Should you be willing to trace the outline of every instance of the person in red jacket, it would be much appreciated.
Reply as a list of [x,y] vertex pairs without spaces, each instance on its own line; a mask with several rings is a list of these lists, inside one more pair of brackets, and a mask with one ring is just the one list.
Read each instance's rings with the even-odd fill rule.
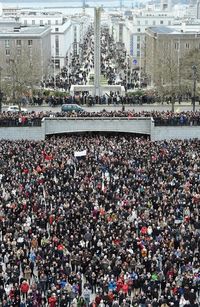
[[55,293],[54,292],[51,296],[50,298],[49,296],[48,302],[48,306],[51,307],[55,307],[56,306],[57,298]]
[[29,290],[29,285],[27,281],[25,280],[24,280],[21,285],[20,288],[21,293],[23,297],[23,299],[27,299],[27,294]]
[[117,281],[117,292],[118,292],[122,289],[123,285],[123,282],[121,278],[120,277]]
[[125,296],[126,297],[128,293],[128,284],[126,283],[124,283],[122,287],[122,290]]

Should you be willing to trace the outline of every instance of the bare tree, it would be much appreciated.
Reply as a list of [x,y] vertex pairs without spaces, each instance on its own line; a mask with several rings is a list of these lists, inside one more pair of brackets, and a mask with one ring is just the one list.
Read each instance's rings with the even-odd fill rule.
[[[197,95],[198,93],[198,82],[200,79],[200,49],[193,49],[189,51],[180,52],[180,45],[176,50],[174,47],[174,41],[166,38],[167,40],[157,41],[156,45],[152,46],[154,49],[154,53],[150,54],[151,53],[152,52],[148,50],[146,58],[148,62],[149,70],[152,74],[153,82],[158,92],[161,97],[169,97],[172,103],[172,110],[174,107],[175,97],[180,97],[188,93],[192,94],[194,80],[192,67],[196,66]],[[151,55],[155,54],[155,47],[156,49],[156,58]],[[151,57],[148,59],[149,53]]]
[[[200,79],[200,51],[197,46],[197,42],[194,42],[192,50],[185,46],[185,41],[177,38],[172,40],[171,36],[165,35],[160,36],[154,35],[153,37],[150,31],[150,35],[145,36],[145,72],[148,79],[155,88],[162,99],[168,97],[172,104],[172,109],[174,108],[175,96],[181,101],[182,96],[191,97],[194,93],[198,95],[199,90],[198,83]],[[188,44],[188,46],[192,46],[192,44]],[[194,72],[194,66],[195,68],[195,75]]]
[[[192,93],[193,83],[193,72],[192,67],[195,66],[196,66],[196,72],[197,84],[200,80],[200,50],[198,49],[191,49],[189,53],[185,54],[180,63],[180,72],[182,88],[184,90],[186,90]],[[197,86],[197,93],[199,89]]]
[[40,84],[41,79],[41,75],[42,75],[40,62],[38,60],[37,53],[32,52],[32,49],[27,47],[27,48],[20,49],[14,48],[11,53],[6,65],[4,73],[4,77],[2,83],[3,91],[13,102],[18,104],[21,109],[22,97],[30,95],[34,87]]
[[162,98],[168,97],[172,105],[172,111],[174,111],[174,108],[175,98],[178,94],[178,86],[179,88],[178,81],[179,69],[176,54],[172,54],[171,49],[171,42],[168,40],[164,41],[163,41],[158,44],[157,55],[155,62],[155,84],[158,91],[158,92]]

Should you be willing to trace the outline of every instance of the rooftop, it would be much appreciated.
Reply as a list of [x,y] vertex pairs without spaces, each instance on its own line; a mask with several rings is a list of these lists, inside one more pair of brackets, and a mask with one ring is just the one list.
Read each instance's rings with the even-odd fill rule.
[[174,32],[175,30],[176,29],[164,26],[156,26],[154,27],[150,27],[149,29],[153,32],[159,34],[169,34]]
[[0,32],[2,28],[13,28],[21,25],[20,24],[20,23],[15,21],[14,19],[5,20],[1,19],[0,20]]
[[37,16],[49,17],[50,16],[61,17],[64,15],[60,12],[54,11],[43,11],[39,10],[41,11],[35,10],[29,11],[25,10],[27,11],[21,11],[20,14],[21,15],[34,16],[32,15]]
[[175,26],[177,27],[171,26],[156,26],[154,27],[149,27],[148,29],[152,32],[156,34],[188,34],[196,34],[200,33],[200,31],[199,27],[195,29],[196,28],[187,28],[187,26],[181,27],[183,26]]
[[16,24],[14,27],[9,25],[5,26],[1,26],[1,23],[0,25],[0,36],[8,36],[6,35],[13,36],[18,36],[20,33],[20,36],[29,36],[33,35],[34,36],[38,36],[42,35],[45,31],[50,30],[50,27],[48,26],[20,26]]

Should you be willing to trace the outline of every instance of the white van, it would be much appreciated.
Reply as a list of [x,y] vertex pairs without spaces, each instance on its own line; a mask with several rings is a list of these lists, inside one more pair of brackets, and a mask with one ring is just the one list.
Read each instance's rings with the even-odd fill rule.
[[[19,106],[17,105],[12,105],[14,106],[9,106],[7,110],[7,112],[20,112]],[[21,108],[21,112],[27,112],[27,109],[23,108]]]

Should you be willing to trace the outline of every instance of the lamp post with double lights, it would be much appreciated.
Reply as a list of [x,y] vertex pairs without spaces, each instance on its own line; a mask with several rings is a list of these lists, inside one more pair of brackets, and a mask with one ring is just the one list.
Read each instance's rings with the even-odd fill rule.
[[2,101],[3,97],[2,86],[2,70],[3,70],[1,66],[0,67],[0,114],[2,111]]
[[196,94],[196,90],[197,74],[197,68],[194,64],[192,67],[193,73],[193,93],[192,102],[193,108],[193,112],[195,112],[195,108]]

